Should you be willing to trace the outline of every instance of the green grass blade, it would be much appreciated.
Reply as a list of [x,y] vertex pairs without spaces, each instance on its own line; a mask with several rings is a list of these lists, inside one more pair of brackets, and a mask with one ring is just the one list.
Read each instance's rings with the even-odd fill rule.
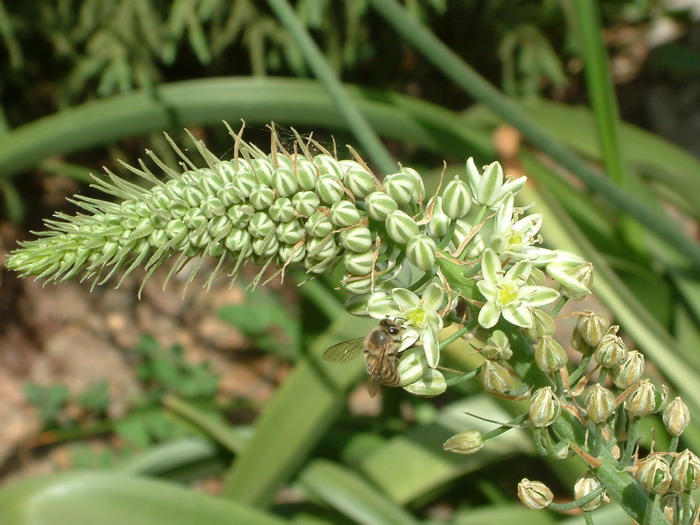
[[297,17],[295,11],[286,0],[266,0],[301,50],[307,62],[315,75],[327,90],[336,107],[343,117],[354,134],[358,144],[364,148],[369,156],[383,172],[390,173],[397,170],[397,164],[383,144],[365,117],[345,90],[321,52]]
[[286,522],[269,514],[232,502],[183,488],[175,484],[119,474],[89,473],[82,472],[31,478],[8,486],[0,490],[0,523],[7,525],[108,524],[151,525],[230,525],[235,522],[253,525],[280,525]]
[[148,476],[163,476],[187,466],[209,460],[214,459],[218,451],[216,446],[210,442],[199,438],[183,438],[178,440],[168,442],[152,447],[143,453],[127,460],[118,466],[116,470],[124,474]]
[[299,479],[300,484],[315,496],[359,524],[374,525],[389,525],[418,523],[415,518],[401,507],[388,500],[383,496],[372,486],[355,474],[344,468],[328,461],[320,460],[315,460],[304,470]]
[[12,180],[0,179],[0,193],[2,193],[2,198],[7,216],[12,222],[19,223],[23,221],[26,212],[24,204],[15,185]]
[[441,42],[427,29],[394,0],[370,0],[371,5],[402,35],[418,49],[429,60],[449,78],[471,95],[518,129],[530,141],[572,172],[592,190],[604,194],[613,204],[639,222],[665,242],[674,247],[696,266],[700,268],[700,246],[686,236],[676,222],[656,213],[644,202],[630,195],[622,188],[603,176],[566,146],[533,121],[513,102],[503,95]]

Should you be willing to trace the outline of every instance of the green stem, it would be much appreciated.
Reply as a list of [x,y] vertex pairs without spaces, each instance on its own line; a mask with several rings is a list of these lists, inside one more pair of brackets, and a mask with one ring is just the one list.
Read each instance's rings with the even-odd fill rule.
[[457,220],[452,220],[445,235],[443,237],[437,247],[437,251],[441,251],[445,249],[448,245],[452,239],[456,230],[457,224]]
[[673,453],[677,451],[677,449],[679,442],[679,436],[672,436],[669,443],[668,452]]
[[569,148],[531,119],[514,103],[502,94],[438,39],[395,0],[369,0],[372,7],[379,12],[394,29],[421,51],[426,59],[431,62],[449,78],[472,96],[519,130],[525,138],[548,154],[564,167],[572,172],[592,190],[602,193],[615,205],[641,223],[661,240],[674,247],[692,261],[696,267],[700,267],[700,246],[686,236],[676,222],[658,213],[639,199],[629,195],[627,191],[602,175]]
[[340,113],[348,124],[360,144],[383,172],[391,173],[397,169],[397,164],[346,91],[321,52],[298,18],[294,10],[287,0],[266,0],[269,5],[299,47],[314,74],[324,86]]
[[628,424],[629,426],[626,444],[624,453],[619,461],[619,465],[622,467],[627,466],[633,455],[637,440],[637,436],[640,424],[640,418],[631,418]]
[[497,428],[487,432],[482,435],[484,441],[493,438],[506,432],[511,429],[515,426],[518,426],[525,422],[529,417],[529,414],[525,413],[518,416],[512,420],[506,425],[503,425]]
[[581,361],[576,369],[569,377],[569,384],[572,390],[574,389],[578,381],[586,372],[591,360],[593,356],[592,354],[582,356]]
[[594,524],[591,512],[589,511],[584,511],[584,518],[586,525],[594,525]]
[[556,317],[560,312],[563,307],[568,301],[568,297],[566,297],[562,295],[557,300],[552,307],[549,313],[550,317]]
[[477,376],[481,372],[481,367],[479,367],[469,372],[450,379],[446,379],[447,386],[452,386],[471,379]]
[[579,507],[588,503],[601,495],[605,490],[603,486],[597,488],[585,496],[579,499],[566,503],[552,503],[547,507],[553,510],[563,512],[573,510]]
[[[650,517],[652,513],[655,508],[659,508],[658,504],[659,496],[658,494],[651,494],[647,501],[646,515]],[[643,522],[646,523],[648,522]]]
[[471,331],[471,327],[465,325],[446,338],[440,342],[439,347],[441,351],[450,344],[455,341],[459,339],[464,335]]

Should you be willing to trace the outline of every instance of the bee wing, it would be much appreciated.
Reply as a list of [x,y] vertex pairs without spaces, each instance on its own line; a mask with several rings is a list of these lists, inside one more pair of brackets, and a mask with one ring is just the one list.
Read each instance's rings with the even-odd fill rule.
[[371,398],[375,397],[379,390],[380,384],[379,378],[375,375],[370,375],[367,384],[367,390]]
[[349,361],[358,355],[364,348],[364,337],[345,341],[335,344],[324,351],[323,358],[328,361],[335,362],[344,363]]

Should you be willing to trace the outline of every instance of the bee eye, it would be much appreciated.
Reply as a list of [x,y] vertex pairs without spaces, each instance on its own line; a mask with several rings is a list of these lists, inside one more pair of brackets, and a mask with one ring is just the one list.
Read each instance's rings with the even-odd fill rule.
[[392,327],[388,328],[388,330],[391,335],[396,335],[399,333],[399,329],[396,327]]

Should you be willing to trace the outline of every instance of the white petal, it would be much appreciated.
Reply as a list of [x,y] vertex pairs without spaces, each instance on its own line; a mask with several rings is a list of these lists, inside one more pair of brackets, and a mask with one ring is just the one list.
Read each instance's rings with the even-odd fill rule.
[[517,307],[511,307],[503,309],[503,317],[509,322],[514,325],[526,328],[532,327],[533,319],[530,310],[525,306],[519,306]]
[[420,337],[420,332],[413,327],[409,327],[411,326],[405,328],[404,332],[402,334],[402,338],[401,343],[397,352],[401,352],[415,345]]
[[532,270],[532,266],[529,262],[525,261],[519,261],[510,269],[508,271],[505,276],[505,280],[516,282],[520,281],[520,282],[524,283],[528,278]]
[[424,332],[422,341],[426,358],[429,366],[432,368],[436,368],[438,364],[440,351],[439,348],[439,342],[436,333],[430,330],[425,332]]
[[442,305],[444,298],[444,292],[442,286],[436,283],[431,283],[425,290],[422,295],[421,302],[424,309],[433,311],[439,309]]
[[521,176],[516,178],[508,180],[503,184],[501,191],[504,192],[512,192],[513,194],[517,194],[527,181],[527,176]]
[[502,203],[500,203],[498,210],[496,213],[494,231],[494,236],[502,236],[511,229],[511,225],[513,220],[513,213],[514,199],[512,193],[508,193]]
[[397,308],[397,306],[395,302],[383,292],[377,292],[370,297],[367,304],[367,310],[370,316],[377,319],[381,319],[387,316],[395,318],[401,316],[401,310]]
[[490,328],[494,326],[498,321],[500,317],[501,312],[500,311],[493,302],[487,302],[481,309],[478,316],[478,321],[480,325],[484,328]]
[[501,281],[502,266],[501,263],[495,251],[491,249],[486,249],[482,259],[482,274],[484,279],[496,283]]
[[554,289],[542,286],[525,286],[520,288],[518,296],[524,306],[542,306],[551,303],[559,297],[559,292]]
[[479,183],[481,176],[478,169],[475,164],[473,157],[470,157],[467,161],[466,165],[467,173],[467,183],[469,187],[471,195],[473,200],[475,200],[478,192]]
[[486,206],[491,206],[503,195],[500,193],[503,182],[503,170],[499,162],[494,162],[485,168],[485,169],[479,185],[477,201]]
[[482,294],[487,300],[487,301],[494,302],[498,299],[498,289],[495,283],[489,281],[483,280],[476,283],[477,287]]
[[398,306],[402,311],[407,311],[415,309],[419,305],[420,299],[416,294],[409,290],[402,288],[396,288],[392,290],[392,297]]

